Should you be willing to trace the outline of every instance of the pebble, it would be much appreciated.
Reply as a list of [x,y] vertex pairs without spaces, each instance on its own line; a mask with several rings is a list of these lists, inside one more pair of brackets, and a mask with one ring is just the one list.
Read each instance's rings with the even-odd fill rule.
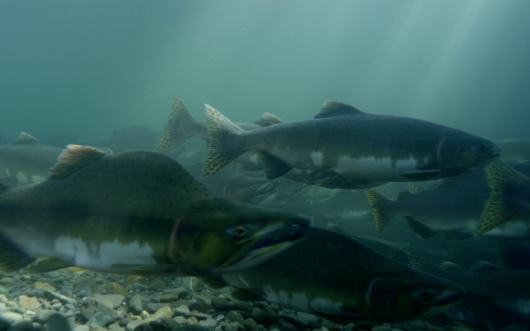
[[2,277],[0,280],[0,284],[4,285],[8,285],[12,283],[13,281],[14,280],[10,277]]
[[105,326],[111,322],[111,318],[105,314],[99,311],[98,311],[87,321],[86,325],[88,325],[91,330],[96,330],[101,329]]
[[141,291],[145,291],[148,290],[148,287],[144,285],[139,283],[135,283],[133,286],[133,290]]
[[198,325],[186,325],[174,329],[171,331],[209,331],[209,329],[205,327]]
[[178,316],[183,316],[187,317],[189,315],[190,311],[189,307],[185,305],[179,305],[175,310],[175,314]]
[[163,294],[171,294],[178,295],[176,296],[180,299],[184,299],[190,296],[190,292],[185,288],[181,287],[173,289],[167,289],[163,291]]
[[138,326],[142,324],[144,322],[141,320],[136,320],[129,322],[126,326],[126,330],[128,331],[132,331]]
[[123,295],[119,294],[108,294],[106,295],[100,295],[93,297],[99,302],[107,302],[111,304],[111,307],[115,309],[121,306],[121,304],[125,298]]
[[18,304],[20,308],[27,310],[34,311],[38,309],[41,305],[41,304],[36,298],[27,296],[26,295],[22,295],[18,297]]
[[215,298],[217,299],[213,299],[211,304],[213,308],[217,311],[223,311],[228,310],[228,302],[226,299],[222,298]]
[[56,288],[48,283],[49,282],[42,282],[38,281],[33,284],[36,289],[38,288],[51,291],[56,291]]
[[76,326],[73,330],[74,331],[88,331],[90,330],[88,326],[86,325],[80,325]]
[[42,274],[43,277],[50,278],[56,278],[60,276],[60,273],[57,271],[49,271],[51,272],[46,272]]
[[315,325],[317,322],[318,324],[318,317],[315,315],[307,313],[301,312],[296,312],[298,320],[303,326],[308,326]]
[[390,331],[393,329],[389,326],[385,325],[378,325],[380,326],[376,326],[372,327],[371,331]]
[[157,298],[162,303],[167,303],[171,302],[176,301],[179,299],[177,295],[171,294],[163,294]]
[[206,327],[215,327],[217,325],[217,321],[213,318],[209,317],[204,320],[200,321],[199,320],[199,325]]
[[296,327],[292,324],[288,323],[284,323],[280,328],[280,331],[297,331]]
[[173,319],[173,320],[180,325],[186,324],[187,319],[185,317],[181,316],[178,316]]
[[153,279],[153,280],[146,284],[147,288],[154,290],[162,291],[167,288],[166,287],[165,283],[162,280],[158,279]]
[[152,320],[158,320],[164,318],[171,318],[172,316],[172,311],[170,307],[164,307],[160,309],[159,309],[156,313],[150,316],[147,320],[151,321]]
[[118,323],[114,323],[110,325],[109,324],[108,329],[111,331],[125,331],[125,329],[121,327]]
[[172,330],[172,329],[177,327],[181,325],[174,320],[170,318],[162,318],[160,321],[167,329]]
[[190,305],[189,309],[193,311],[194,310],[196,310],[202,313],[209,313],[214,311],[214,309],[212,306],[207,303],[203,301],[197,301]]
[[129,297],[129,294],[125,288],[120,284],[114,281],[105,284],[102,289],[102,291],[106,291],[107,294],[118,294],[124,296],[125,298]]
[[166,303],[149,303],[145,309],[146,311],[150,313],[154,313],[160,309],[161,308],[168,306],[168,304]]
[[12,325],[11,326],[10,331],[34,331],[35,329],[34,325],[28,320],[24,320],[22,321],[16,322]]
[[240,322],[244,320],[243,316],[239,313],[234,311],[230,311],[226,316],[225,318],[233,322]]
[[168,330],[164,324],[158,321],[150,321],[148,324],[148,325],[152,330],[153,331],[168,331]]
[[10,323],[14,323],[23,320],[23,315],[18,313],[12,312],[2,312],[4,313],[0,313],[0,317],[10,322]]
[[140,314],[143,310],[143,304],[142,300],[143,298],[139,295],[134,295],[130,301],[129,302],[129,308],[131,312],[135,315],[136,315]]

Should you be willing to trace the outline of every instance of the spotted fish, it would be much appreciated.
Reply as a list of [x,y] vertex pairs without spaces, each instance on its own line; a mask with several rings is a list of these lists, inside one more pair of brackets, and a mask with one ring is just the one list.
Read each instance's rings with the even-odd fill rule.
[[12,272],[40,259],[39,263],[31,268],[36,271],[45,271],[72,266],[98,271],[124,274],[155,275],[200,275],[228,271],[255,265],[299,241],[309,224],[309,219],[292,213],[247,206],[215,195],[202,186],[174,160],[160,153],[147,151],[130,151],[108,156],[93,147],[70,145],[61,155],[46,181],[14,188],[0,187],[0,269]]
[[464,291],[462,287],[452,282],[417,271],[404,264],[385,257],[360,243],[351,237],[337,232],[318,228],[310,228],[307,232],[304,240],[299,244],[256,267],[217,276],[203,278],[206,284],[215,287],[230,285],[239,289],[235,294],[236,298],[251,300],[265,300],[288,308],[328,317],[332,319],[347,319],[351,322],[359,320],[374,320],[384,322],[394,322],[423,319],[434,315],[460,302],[460,298]]

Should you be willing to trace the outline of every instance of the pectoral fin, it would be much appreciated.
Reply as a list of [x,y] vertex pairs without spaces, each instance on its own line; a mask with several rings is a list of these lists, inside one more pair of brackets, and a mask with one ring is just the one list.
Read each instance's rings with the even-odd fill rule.
[[18,247],[10,240],[4,236],[5,235],[0,234],[0,269],[5,272],[11,272],[16,271],[32,263],[35,259],[27,254]]
[[266,177],[269,180],[277,178],[282,176],[286,173],[292,169],[292,168],[283,161],[265,152],[261,152],[260,155],[261,163],[263,164]]

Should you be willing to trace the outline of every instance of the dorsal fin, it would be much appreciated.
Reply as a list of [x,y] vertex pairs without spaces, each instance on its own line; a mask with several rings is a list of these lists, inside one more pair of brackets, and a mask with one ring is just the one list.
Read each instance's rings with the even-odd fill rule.
[[50,179],[62,178],[91,163],[105,156],[104,152],[98,149],[88,146],[72,145],[68,145],[66,149],[61,154],[58,159],[58,162],[50,169],[49,178]]
[[315,119],[324,118],[328,118],[337,116],[352,115],[366,115],[366,113],[360,111],[352,106],[342,103],[334,101],[326,101],[323,106],[320,110],[318,114],[314,117]]
[[21,132],[18,137],[16,141],[15,140],[14,145],[21,146],[19,145],[24,145],[39,144],[39,141],[35,138],[29,134],[25,132]]
[[280,124],[284,122],[281,119],[270,113],[266,112],[262,117],[253,123],[262,127],[265,127],[276,124]]

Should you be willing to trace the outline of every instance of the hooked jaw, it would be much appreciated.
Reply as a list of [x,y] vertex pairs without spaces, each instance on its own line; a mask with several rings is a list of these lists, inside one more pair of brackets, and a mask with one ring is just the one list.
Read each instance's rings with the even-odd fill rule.
[[288,248],[302,240],[306,231],[310,225],[310,220],[304,216],[299,216],[296,219],[286,223],[273,225],[264,229],[262,233],[264,232],[263,237],[253,244],[250,249],[246,248],[239,249],[248,249],[248,252],[238,261],[226,267],[221,267],[212,273],[226,273],[252,267],[264,262],[282,252]]
[[449,308],[454,305],[458,304],[463,301],[463,296],[466,292],[464,288],[461,288],[461,291],[453,289],[448,289],[443,291],[439,297],[437,302],[421,315],[421,319],[426,319],[431,317]]

